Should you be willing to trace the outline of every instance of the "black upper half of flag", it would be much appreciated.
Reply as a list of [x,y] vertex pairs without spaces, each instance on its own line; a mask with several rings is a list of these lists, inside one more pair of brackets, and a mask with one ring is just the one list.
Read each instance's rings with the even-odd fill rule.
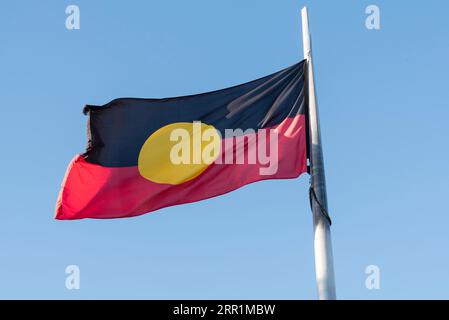
[[88,146],[84,156],[88,162],[108,167],[117,167],[136,166],[141,147],[150,135],[160,128],[172,123],[200,121],[206,124],[214,126],[224,136],[224,129],[252,129],[256,130],[275,126],[286,118],[305,113],[306,106],[304,85],[305,73],[305,59],[285,69],[259,79],[225,89],[194,95],[171,98],[155,99],[133,98],[122,98],[116,99],[102,106],[85,105],[84,114],[89,114],[88,129]]

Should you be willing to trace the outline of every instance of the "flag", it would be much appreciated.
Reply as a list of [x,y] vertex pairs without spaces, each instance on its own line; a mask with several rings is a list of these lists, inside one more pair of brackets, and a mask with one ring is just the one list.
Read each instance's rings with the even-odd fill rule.
[[307,171],[307,142],[305,72],[305,60],[292,66],[262,78],[236,86],[211,92],[187,96],[161,99],[123,98],[116,99],[102,106],[86,105],[83,112],[88,115],[88,145],[85,153],[76,155],[69,165],[61,187],[56,206],[56,219],[109,218],[132,217],[153,211],[164,207],[193,202],[224,194],[250,183],[262,180],[294,178]]

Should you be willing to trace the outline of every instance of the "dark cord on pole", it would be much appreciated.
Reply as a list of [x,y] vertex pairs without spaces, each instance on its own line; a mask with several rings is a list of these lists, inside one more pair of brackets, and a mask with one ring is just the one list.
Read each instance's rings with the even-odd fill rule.
[[317,203],[319,208],[320,208],[320,211],[327,220],[328,220],[330,226],[331,224],[332,226],[332,221],[327,211],[323,206],[318,199],[314,189],[312,186],[310,186],[309,191],[309,198],[311,210],[313,211],[313,208],[312,199]]

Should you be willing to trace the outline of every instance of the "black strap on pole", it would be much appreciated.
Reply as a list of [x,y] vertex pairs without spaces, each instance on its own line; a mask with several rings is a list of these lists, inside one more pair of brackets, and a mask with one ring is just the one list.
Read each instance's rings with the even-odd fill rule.
[[328,220],[330,226],[331,224],[332,226],[332,221],[327,211],[320,202],[312,185],[310,185],[309,192],[309,196],[310,206],[313,213],[313,205],[312,201],[314,200],[317,204],[319,208],[322,215]]

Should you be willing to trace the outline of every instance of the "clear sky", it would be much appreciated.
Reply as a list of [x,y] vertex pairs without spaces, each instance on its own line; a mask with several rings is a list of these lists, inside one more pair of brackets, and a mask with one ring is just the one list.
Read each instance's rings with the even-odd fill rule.
[[[259,0],[43,1],[39,2],[18,0],[0,4],[0,88],[2,153],[0,169],[0,298],[53,298],[246,299],[316,299],[311,218],[307,193],[309,176],[303,175],[297,179],[260,182],[211,200],[169,208],[131,219],[64,221],[53,220],[55,201],[68,162],[86,146],[86,118],[81,112],[84,104],[102,104],[118,97],[165,97],[199,93],[238,84],[275,72],[302,59],[300,9],[306,4],[309,8],[328,187],[338,296],[345,299],[449,298],[449,210],[446,204],[449,194],[449,96],[449,3],[445,1],[341,1]],[[72,3],[80,7],[82,28],[70,31],[65,28],[65,8]],[[65,289],[65,267],[74,264],[82,270],[80,290]],[[372,3],[380,7],[381,30],[367,30],[365,8]],[[380,290],[367,290],[365,268],[376,264],[380,269]]]

